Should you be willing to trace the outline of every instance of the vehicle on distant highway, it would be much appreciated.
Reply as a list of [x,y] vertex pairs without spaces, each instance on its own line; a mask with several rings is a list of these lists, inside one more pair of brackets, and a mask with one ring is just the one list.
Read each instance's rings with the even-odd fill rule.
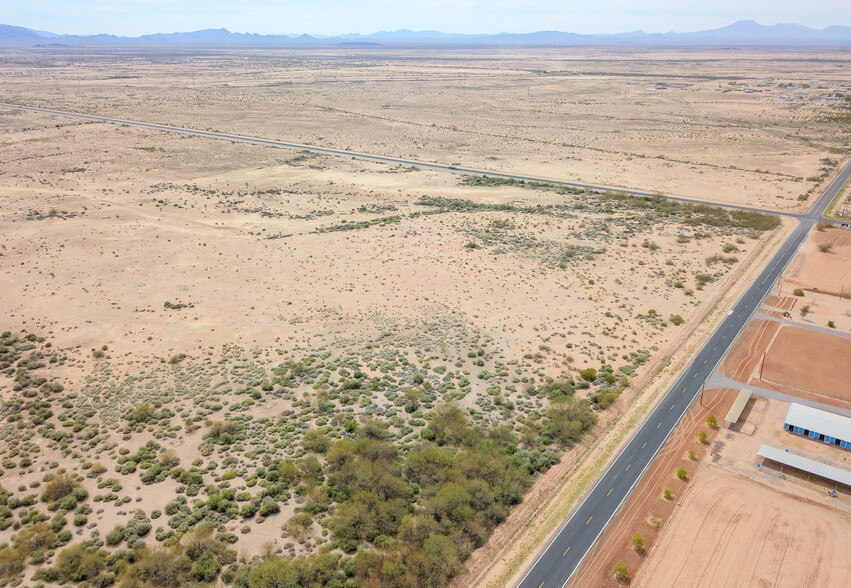
[[456,163],[453,163],[449,165],[448,168],[452,170],[458,170],[460,164]]

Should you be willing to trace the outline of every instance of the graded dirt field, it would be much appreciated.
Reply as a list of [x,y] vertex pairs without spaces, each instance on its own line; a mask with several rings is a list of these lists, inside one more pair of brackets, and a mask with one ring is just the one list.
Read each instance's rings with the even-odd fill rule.
[[[766,354],[761,376],[761,381],[785,388],[798,388],[851,402],[851,393],[848,389],[848,385],[851,380],[851,365],[841,359],[851,356],[851,338],[834,336],[828,333],[793,327],[784,327],[779,332]],[[836,357],[837,361],[825,361],[824,357]]]
[[739,382],[841,406],[848,406],[851,401],[851,396],[847,384],[851,379],[851,368],[843,361],[824,360],[831,357],[842,358],[851,353],[851,338],[823,331],[783,324],[776,320],[751,320],[719,368],[722,374]]
[[25,51],[8,50],[0,58],[3,76],[0,101],[192,127],[497,171],[510,171],[543,177],[787,210],[796,209],[833,171],[846,154],[848,129],[833,121],[842,105],[825,97],[846,84],[851,52],[845,50],[775,49],[690,50],[614,48],[473,49],[464,51],[351,48],[336,50],[211,51],[127,48],[118,50],[57,48]]
[[664,530],[649,559],[631,585],[637,587],[700,586],[715,587],[762,586],[790,587],[803,586],[844,586],[851,575],[851,563],[846,555],[849,547],[848,531],[851,521],[849,513],[827,508],[796,497],[781,493],[748,479],[712,466],[701,465],[694,482],[694,488],[681,499],[671,527]]

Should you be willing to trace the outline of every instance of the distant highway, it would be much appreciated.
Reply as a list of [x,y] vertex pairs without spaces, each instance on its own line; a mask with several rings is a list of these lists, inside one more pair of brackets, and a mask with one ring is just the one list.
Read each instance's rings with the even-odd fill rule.
[[372,161],[413,166],[432,169],[459,172],[467,174],[544,183],[587,190],[619,192],[637,196],[652,197],[656,196],[679,202],[711,205],[729,209],[754,211],[796,217],[800,214],[740,205],[719,203],[715,202],[614,187],[601,186],[515,174],[461,167],[454,164],[443,164],[369,154],[346,150],[216,132],[137,121],[127,120],[80,113],[4,103],[0,103],[0,108],[7,108],[113,124],[130,126],[155,130],[258,145],[311,152],[321,154]]
[[798,216],[800,223],[737,303],[637,431],[539,556],[520,582],[517,588],[560,588],[566,584],[599,537],[695,399],[703,384],[727,352],[763,299],[796,253],[813,226],[820,221],[827,207],[851,177],[850,161],[829,185],[807,213]]

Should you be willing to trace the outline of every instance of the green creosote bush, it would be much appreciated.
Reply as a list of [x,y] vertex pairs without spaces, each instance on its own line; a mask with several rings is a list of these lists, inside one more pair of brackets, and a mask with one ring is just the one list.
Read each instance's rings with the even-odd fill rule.
[[593,382],[597,377],[597,370],[594,368],[587,368],[580,371],[580,377],[587,382]]
[[645,548],[645,544],[644,539],[642,534],[637,532],[632,537],[632,545],[634,550],[639,553],[643,553]]

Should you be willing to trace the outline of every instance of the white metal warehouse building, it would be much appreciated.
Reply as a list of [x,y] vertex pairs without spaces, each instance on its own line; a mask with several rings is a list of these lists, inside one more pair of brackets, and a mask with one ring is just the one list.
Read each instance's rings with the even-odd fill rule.
[[799,404],[793,402],[788,411],[784,423],[784,429],[793,433],[806,436],[812,439],[822,441],[827,444],[840,446],[845,449],[851,449],[851,419],[834,413],[824,411]]

